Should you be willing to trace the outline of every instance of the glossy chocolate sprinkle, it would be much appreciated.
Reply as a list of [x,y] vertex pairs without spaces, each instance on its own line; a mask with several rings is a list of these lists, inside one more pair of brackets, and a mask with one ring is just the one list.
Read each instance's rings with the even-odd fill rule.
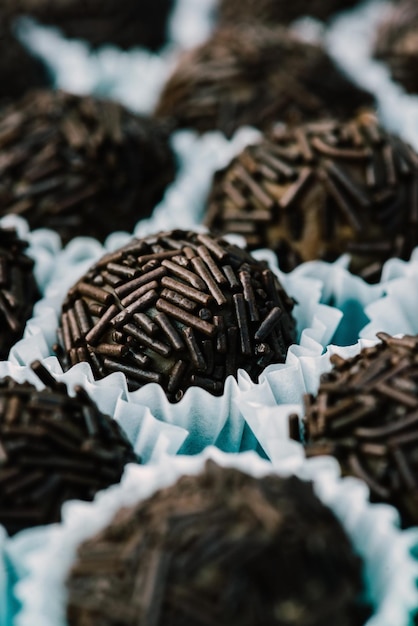
[[178,401],[189,387],[197,385],[216,395],[221,395],[227,375],[236,375],[239,367],[245,369],[254,381],[268,364],[284,362],[289,345],[296,340],[295,322],[291,314],[294,302],[285,292],[266,263],[257,261],[245,251],[220,239],[208,235],[178,230],[160,233],[132,242],[101,260],[71,288],[63,306],[58,338],[64,350],[60,357],[65,368],[87,359],[97,379],[117,370],[127,375],[129,389],[136,389],[149,382],[161,383],[171,401]]
[[416,71],[418,62],[418,6],[416,0],[403,0],[396,6],[391,7],[379,25],[376,35],[373,53],[376,58],[386,63],[394,80],[402,85],[408,93],[418,94],[418,76]]
[[32,314],[33,306],[40,296],[33,272],[34,262],[25,253],[28,244],[21,240],[14,228],[0,228],[0,359],[6,360],[10,350],[17,341],[22,338],[26,323]]
[[119,481],[126,463],[139,461],[123,432],[114,420],[100,412],[82,387],[74,387],[75,397],[69,397],[65,383],[58,383],[38,360],[31,367],[47,388],[40,390],[30,383],[18,383],[8,377],[0,380],[0,522],[11,536],[25,528],[61,521],[61,504],[70,499],[92,500],[97,491]]
[[372,283],[379,279],[383,263],[392,256],[407,259],[418,242],[418,156],[409,145],[381,128],[372,114],[364,113],[345,123],[330,119],[294,127],[276,126],[260,143],[248,147],[223,170],[215,174],[205,221],[209,228],[218,233],[237,233],[244,236],[250,249],[268,247],[276,252],[281,269],[288,272],[302,262],[319,259],[331,262],[345,252],[351,255],[350,270]]
[[[398,508],[404,526],[418,525],[418,336],[395,338],[383,333],[377,333],[382,342],[373,347],[363,349],[359,355],[346,360],[336,355],[331,356],[333,367],[331,373],[323,374],[317,396],[305,395],[305,415],[304,420],[307,456],[314,456],[324,454],[334,455],[340,463],[344,475],[351,475],[361,478],[368,484],[372,501],[391,503]],[[294,427],[293,434],[297,439]]]
[[183,55],[163,91],[155,112],[156,117],[168,118],[178,127],[192,128],[201,133],[212,130],[219,130],[230,137],[239,126],[250,125],[265,130],[277,121],[296,122],[315,119],[328,115],[335,115],[341,119],[352,114],[360,107],[373,104],[372,96],[356,87],[340,72],[326,52],[319,46],[304,42],[284,28],[271,28],[260,25],[242,25],[234,27],[225,27],[217,30],[207,42]]
[[219,0],[219,19],[221,23],[230,23],[235,24],[239,21],[251,22],[258,21],[273,25],[282,23],[288,23],[300,17],[308,15],[323,20],[327,19],[336,12],[349,8],[358,4],[359,0],[295,0],[291,1],[287,0],[247,0]]
[[327,623],[342,626],[359,626],[365,623],[369,611],[358,601],[362,588],[360,559],[354,554],[345,532],[333,514],[315,495],[311,484],[294,477],[284,478],[273,475],[257,479],[235,469],[221,468],[210,460],[198,476],[182,476],[173,486],[160,490],[148,499],[132,507],[120,510],[107,528],[81,545],[67,583],[69,594],[67,617],[69,626],[152,626],[197,626],[242,626],[265,625],[322,626]]
[[169,15],[173,5],[173,0],[21,0],[2,0],[2,10],[4,15],[15,17],[23,15],[34,17],[44,24],[58,26],[66,36],[86,40],[95,47],[107,44],[112,44],[122,48],[128,48],[137,46],[146,47],[154,50],[160,48],[166,41],[166,32]]
[[25,217],[32,228],[46,227],[58,231],[64,243],[76,236],[92,236],[102,241],[115,230],[131,231],[138,220],[150,214],[176,173],[174,157],[168,143],[168,132],[159,124],[149,119],[135,116],[116,103],[45,90],[32,92],[22,99],[0,111],[0,168],[2,179],[0,198],[0,215],[15,214]]

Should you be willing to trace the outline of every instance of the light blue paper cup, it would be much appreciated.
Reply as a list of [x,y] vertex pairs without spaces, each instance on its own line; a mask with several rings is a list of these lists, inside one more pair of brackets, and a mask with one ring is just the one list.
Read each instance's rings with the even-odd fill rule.
[[354,479],[341,479],[336,461],[327,457],[305,460],[301,445],[290,442],[282,459],[273,465],[252,452],[235,455],[229,455],[211,447],[199,455],[192,457],[167,457],[156,464],[145,466],[129,466],[120,484],[98,494],[93,503],[70,502],[65,505],[62,525],[51,528],[42,545],[14,551],[15,567],[24,574],[14,588],[21,607],[15,619],[15,626],[66,626],[66,591],[65,582],[81,542],[103,529],[121,507],[132,505],[151,495],[157,490],[172,484],[182,475],[200,473],[206,460],[211,459],[221,465],[235,467],[254,476],[262,476],[273,472],[285,476],[294,474],[305,480],[312,481],[318,497],[332,509],[343,525],[356,551],[363,560],[364,569],[365,591],[374,608],[372,617],[366,622],[367,626],[410,626],[414,609],[418,606],[418,591],[416,583],[418,575],[418,563],[411,555],[411,551],[418,543],[418,531],[402,532],[397,528],[397,515],[392,507],[369,504],[364,484]]

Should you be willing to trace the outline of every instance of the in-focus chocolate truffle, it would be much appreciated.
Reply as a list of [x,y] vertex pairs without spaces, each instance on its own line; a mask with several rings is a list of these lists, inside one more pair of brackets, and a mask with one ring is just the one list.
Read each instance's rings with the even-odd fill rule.
[[[9,23],[0,14],[0,101],[7,101],[11,99],[18,98],[31,89],[41,87],[45,87],[51,82],[48,72],[43,64],[26,50],[13,34]],[[3,136],[0,139],[0,148],[3,144]]]
[[337,68],[322,47],[302,41],[283,28],[270,28],[262,26],[243,26],[219,29],[206,43],[184,54],[165,87],[155,111],[156,117],[168,117],[179,127],[193,128],[202,133],[211,130],[220,130],[229,137],[240,126],[249,125],[265,129],[276,121],[296,122],[318,118],[325,115],[347,116],[354,113],[359,107],[372,104],[373,100],[369,94],[353,85]]
[[399,4],[390,8],[388,13],[379,26],[374,46],[374,56],[387,64],[394,80],[401,83],[408,93],[418,93],[418,76],[417,72],[418,58],[418,5],[416,0],[405,0]]
[[174,0],[23,0],[4,0],[2,9],[9,16],[29,15],[38,19],[43,24],[58,26],[66,36],[86,40],[94,47],[106,44],[112,44],[124,48],[140,46],[152,49],[157,49],[165,43],[169,16]]
[[199,386],[216,395],[222,394],[226,377],[243,367],[254,381],[268,364],[284,362],[288,348],[295,340],[295,322],[291,314],[294,302],[286,293],[266,263],[257,261],[244,250],[223,240],[207,235],[179,230],[159,233],[132,242],[101,260],[71,288],[64,303],[58,338],[64,349],[64,366],[83,361],[89,361],[95,377],[100,378],[112,372],[122,371],[126,376],[131,390],[150,382],[160,383],[171,401],[178,401],[190,386]]
[[135,116],[115,103],[46,90],[33,92],[0,112],[0,163],[2,175],[0,199],[0,215],[17,214],[26,218],[32,228],[46,227],[58,231],[64,243],[76,236],[92,236],[102,241],[115,230],[131,231],[138,220],[149,215],[175,176],[175,160],[168,143],[168,133],[164,126],[150,119]]
[[8,377],[0,381],[0,520],[10,535],[26,528],[61,521],[61,505],[69,499],[91,500],[98,491],[120,481],[126,463],[139,461],[127,439],[115,420],[101,413],[82,387],[75,386],[75,397],[70,397],[65,384],[57,382],[38,361],[31,367],[47,387],[39,391],[31,383],[18,383]]
[[0,360],[7,359],[11,347],[22,337],[27,320],[31,317],[34,304],[40,296],[33,272],[34,262],[25,253],[28,244],[19,238],[14,228],[0,228]]
[[199,624],[226,626],[278,625],[319,626],[334,624],[341,626],[358,626],[365,623],[367,614],[359,599],[362,591],[361,561],[355,554],[343,529],[333,514],[315,495],[311,484],[294,477],[284,478],[273,475],[257,479],[235,469],[225,469],[210,461],[198,476],[184,476],[173,486],[160,490],[148,499],[130,508],[121,509],[107,528],[80,546],[77,558],[67,582],[69,593],[67,616],[69,626],[152,626],[195,626]]
[[323,20],[327,19],[334,13],[352,7],[360,1],[358,0],[258,0],[219,0],[219,18],[221,23],[230,23],[235,24],[240,20],[250,22],[258,21],[270,24],[288,23],[302,16],[308,15]]
[[333,367],[330,373],[323,374],[317,396],[305,395],[305,411],[304,424],[307,456],[314,456],[323,454],[334,455],[340,463],[344,475],[352,475],[367,481],[372,501],[391,503],[398,508],[404,526],[418,525],[418,387],[417,383],[418,361],[418,336],[395,338],[379,332],[380,343],[373,347],[363,349],[357,356],[346,360],[336,355],[331,356]]
[[372,114],[364,113],[351,121],[342,123],[332,119],[294,127],[278,126],[257,145],[249,146],[223,170],[215,175],[205,222],[212,230],[222,234],[234,232],[244,236],[250,249],[268,247],[276,251],[281,269],[289,271],[302,262],[319,259],[331,262],[347,251],[351,256],[350,270],[370,281],[379,279],[383,262],[392,256],[407,259],[418,242],[418,156],[409,145],[381,128]]

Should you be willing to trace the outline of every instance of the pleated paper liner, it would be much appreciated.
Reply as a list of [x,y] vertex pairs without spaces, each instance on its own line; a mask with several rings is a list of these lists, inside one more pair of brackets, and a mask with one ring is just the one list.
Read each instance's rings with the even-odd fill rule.
[[316,493],[324,503],[332,509],[343,525],[356,551],[363,560],[366,592],[374,607],[373,616],[366,622],[367,626],[409,626],[413,611],[418,605],[417,587],[418,567],[410,552],[418,542],[417,531],[402,532],[397,529],[397,514],[390,506],[369,504],[367,497],[367,490],[364,484],[354,479],[341,479],[336,463],[325,457],[307,461],[304,456],[300,445],[289,442],[287,451],[282,460],[273,466],[252,452],[235,455],[227,455],[214,448],[206,449],[202,454],[192,457],[168,457],[153,465],[143,466],[129,465],[120,484],[98,494],[93,503],[69,502],[63,507],[63,524],[50,527],[45,531],[42,547],[35,538],[32,550],[30,544],[30,532],[11,540],[8,547],[9,556],[14,566],[23,576],[14,589],[21,608],[14,620],[15,626],[33,626],[38,623],[44,626],[65,626],[66,600],[65,582],[80,543],[105,527],[120,507],[131,505],[149,496],[158,489],[173,484],[181,475],[200,473],[207,459],[212,459],[222,466],[235,467],[254,476],[262,476],[273,471],[280,475],[295,474],[303,479],[313,481]]

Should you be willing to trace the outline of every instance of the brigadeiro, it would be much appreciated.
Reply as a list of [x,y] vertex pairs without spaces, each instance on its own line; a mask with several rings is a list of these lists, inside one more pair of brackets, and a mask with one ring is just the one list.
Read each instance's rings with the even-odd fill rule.
[[163,232],[130,242],[124,247],[104,257],[71,288],[63,304],[58,339],[64,350],[57,349],[65,367],[83,361],[89,362],[95,377],[101,378],[112,372],[122,372],[126,375],[129,388],[136,389],[150,382],[161,384],[171,402],[179,400],[190,386],[197,386],[221,396],[226,378],[243,368],[254,381],[268,364],[284,362],[288,348],[295,340],[295,321],[291,314],[294,302],[286,293],[265,262],[259,262],[241,248],[209,235],[177,230]]
[[400,83],[408,93],[418,94],[418,78],[416,69],[418,62],[418,6],[415,0],[404,0],[399,5],[389,8],[386,16],[379,25],[374,44],[374,56],[387,64],[394,80]]
[[132,626],[139,623],[144,626],[190,626],[200,624],[227,626],[273,625],[318,626],[331,623],[340,626],[361,626],[370,614],[360,600],[362,592],[362,563],[354,553],[344,530],[333,514],[315,495],[312,485],[295,477],[283,478],[273,475],[256,479],[236,469],[221,468],[213,462],[209,462],[198,476],[184,476],[174,485],[156,492],[153,496],[132,507],[121,509],[105,529],[79,547],[77,559],[67,579],[67,617],[69,626]]
[[379,279],[383,263],[390,257],[408,258],[418,242],[418,156],[409,145],[381,128],[372,114],[364,113],[349,121],[340,122],[332,118],[295,127],[277,126],[257,144],[248,147],[224,169],[216,173],[208,202],[206,223],[214,232],[225,233],[235,232],[244,236],[250,249],[268,247],[276,252],[281,269],[288,272],[302,262],[318,259],[332,262],[345,252],[351,255],[349,270],[372,282]]
[[[362,479],[368,484],[372,501],[390,503],[399,509],[403,526],[418,525],[418,394],[417,376],[418,368],[418,336],[393,337],[384,333],[378,333],[378,338],[382,340],[376,346],[365,348],[355,357],[344,359],[337,355],[331,355],[332,371],[322,375],[317,396],[305,395],[304,434],[307,457],[325,454],[334,456],[338,459],[344,475],[351,475]],[[296,437],[295,421],[292,417],[293,433]]]
[[92,500],[97,491],[119,481],[126,463],[139,461],[123,432],[115,421],[100,412],[82,387],[74,387],[75,396],[69,395],[65,384],[57,382],[38,361],[31,367],[46,386],[42,391],[29,383],[18,383],[8,377],[0,380],[0,522],[11,535],[27,528],[60,521],[62,504],[69,499]]
[[235,23],[242,20],[250,22],[259,21],[272,24],[287,23],[292,21],[302,16],[308,15],[323,20],[327,19],[335,12],[350,8],[357,4],[360,0],[295,0],[291,2],[287,0],[259,0],[256,2],[253,0],[219,0],[218,12],[220,22]]
[[76,236],[92,236],[102,241],[115,230],[131,231],[138,220],[149,215],[175,176],[175,159],[168,142],[168,131],[158,122],[131,114],[118,104],[89,97],[81,97],[58,91],[39,90],[26,95],[23,99],[0,111],[1,171],[0,215],[16,214],[26,218],[32,229],[46,227],[58,231],[64,243]]
[[326,115],[334,115],[341,117],[354,113],[359,107],[373,104],[372,96],[354,85],[339,71],[325,51],[319,46],[302,41],[283,28],[270,28],[265,26],[242,25],[235,27],[227,27],[217,30],[206,43],[184,54],[164,88],[155,111],[156,117],[167,117],[179,127],[193,128],[201,133],[212,130],[219,130],[229,137],[240,126],[249,125],[264,129],[268,128],[273,122],[310,120]]
[[12,346],[22,337],[27,320],[31,317],[34,304],[40,297],[33,271],[34,267],[34,261],[26,255],[25,251],[28,245],[25,241],[20,239],[15,229],[0,227],[0,360],[6,359]]
[[12,17],[27,15],[34,17],[44,24],[58,26],[67,36],[86,40],[94,47],[106,44],[112,44],[124,48],[139,46],[157,49],[165,43],[168,20],[173,4],[173,0],[108,0],[52,0],[3,0],[2,9],[5,14]]

